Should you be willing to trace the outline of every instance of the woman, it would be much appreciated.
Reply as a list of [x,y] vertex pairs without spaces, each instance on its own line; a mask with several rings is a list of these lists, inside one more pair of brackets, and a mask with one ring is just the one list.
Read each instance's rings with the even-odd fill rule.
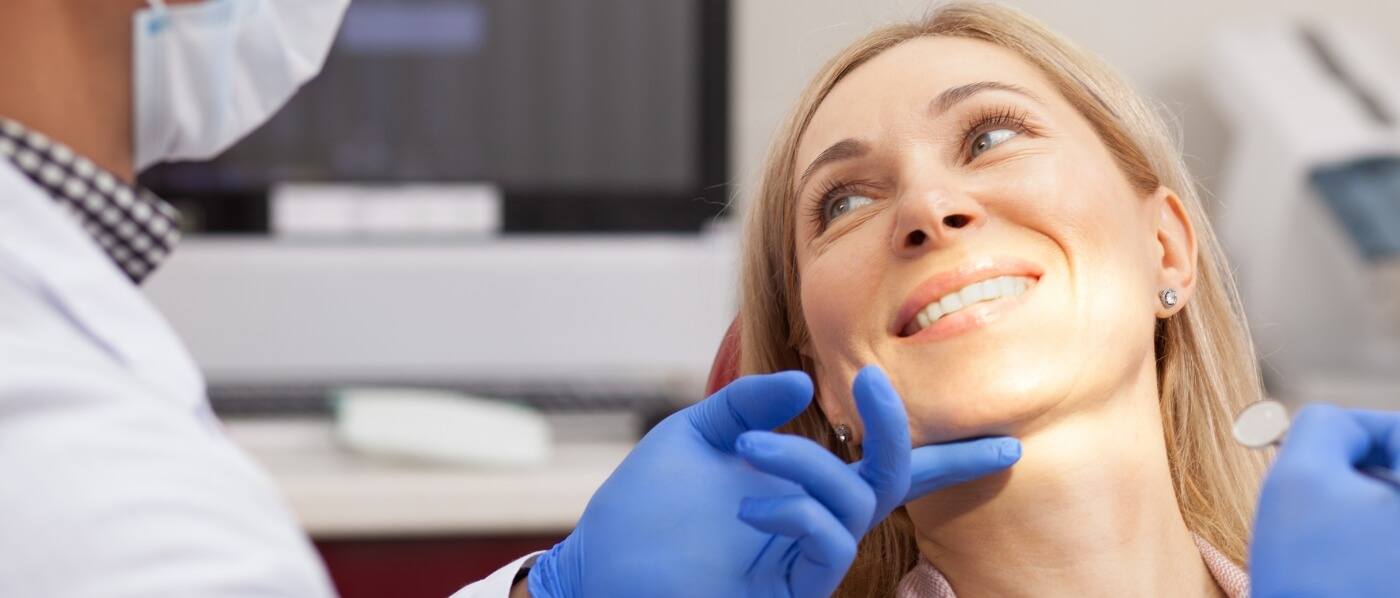
[[1105,65],[1015,10],[989,5],[952,3],[918,23],[880,29],[848,47],[817,75],[776,137],[747,225],[742,304],[742,369],[746,374],[803,369],[817,382],[814,404],[788,427],[851,460],[859,458],[862,429],[848,389],[862,364],[880,363],[905,401],[915,445],[967,437],[1004,434],[1022,439],[1025,457],[1006,472],[932,494],[908,504],[866,536],[838,595],[890,595],[901,582],[907,595],[934,595],[955,586],[960,596],[1055,592],[1091,595],[1240,595],[1252,506],[1264,459],[1232,444],[1227,427],[1233,412],[1262,396],[1253,351],[1225,262],[1179,153],[1157,113]]
[[[745,376],[654,427],[594,495],[573,533],[551,550],[517,560],[458,596],[697,595],[872,596],[1085,595],[1248,596],[1244,563],[1253,502],[1265,456],[1235,447],[1226,430],[1231,414],[1262,395],[1253,352],[1226,266],[1178,154],[1156,113],[1107,68],[1014,10],[954,3],[921,22],[875,31],[835,58],[815,79],[777,137],[747,224],[741,349]],[[1386,587],[1395,489],[1360,472],[1362,464],[1396,467],[1395,414],[1305,408],[1263,493],[1254,561],[1260,595],[1289,595],[1305,588],[1369,596]]]

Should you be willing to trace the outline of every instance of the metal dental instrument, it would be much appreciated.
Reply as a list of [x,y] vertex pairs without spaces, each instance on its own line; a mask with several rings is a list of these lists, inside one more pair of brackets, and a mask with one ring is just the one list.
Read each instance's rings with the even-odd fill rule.
[[[1290,423],[1290,416],[1286,407],[1278,401],[1266,399],[1248,405],[1236,417],[1233,428],[1233,434],[1237,442],[1244,446],[1256,449],[1279,445],[1288,431]],[[1372,465],[1363,467],[1359,470],[1376,479],[1388,482],[1400,488],[1400,473],[1386,467]]]

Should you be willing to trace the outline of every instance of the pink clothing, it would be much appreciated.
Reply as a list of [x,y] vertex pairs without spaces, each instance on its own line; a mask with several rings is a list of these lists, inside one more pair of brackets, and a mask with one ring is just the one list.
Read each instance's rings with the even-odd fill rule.
[[[1202,538],[1192,535],[1209,571],[1217,584],[1229,598],[1249,598],[1249,578],[1243,570]],[[897,598],[957,598],[947,579],[930,563],[921,557],[917,566],[903,577],[896,592]]]

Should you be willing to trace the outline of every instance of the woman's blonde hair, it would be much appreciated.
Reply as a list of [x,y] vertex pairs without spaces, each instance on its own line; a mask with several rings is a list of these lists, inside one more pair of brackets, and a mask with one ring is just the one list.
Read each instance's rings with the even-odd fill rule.
[[[910,39],[941,36],[982,40],[1010,50],[1039,69],[1093,127],[1134,189],[1145,198],[1164,185],[1177,193],[1195,226],[1198,248],[1195,296],[1175,315],[1157,322],[1154,342],[1164,435],[1176,495],[1187,527],[1241,565],[1246,561],[1248,533],[1264,457],[1233,444],[1228,425],[1237,410],[1263,396],[1255,355],[1231,275],[1181,154],[1163,118],[1107,65],[1019,11],[995,5],[960,2],[941,6],[918,22],[887,27],[868,34],[828,62],[806,89],[773,141],[746,224],[741,304],[741,373],[748,374],[799,368],[815,375],[815,368],[798,352],[807,340],[795,255],[795,149],[815,110],[840,79],[876,55]],[[837,596],[891,595],[900,579],[918,559],[911,522],[902,508],[866,536]],[[831,426],[816,402],[784,429],[810,438],[850,461],[859,456],[832,440]]]

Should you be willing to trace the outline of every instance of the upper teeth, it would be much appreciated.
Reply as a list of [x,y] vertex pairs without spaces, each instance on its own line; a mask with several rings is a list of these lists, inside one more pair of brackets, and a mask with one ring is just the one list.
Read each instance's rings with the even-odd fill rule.
[[921,330],[945,316],[977,303],[1008,297],[1014,297],[1020,295],[1034,282],[1033,278],[1021,276],[1002,276],[971,284],[950,293],[926,306],[915,315],[916,330]]

